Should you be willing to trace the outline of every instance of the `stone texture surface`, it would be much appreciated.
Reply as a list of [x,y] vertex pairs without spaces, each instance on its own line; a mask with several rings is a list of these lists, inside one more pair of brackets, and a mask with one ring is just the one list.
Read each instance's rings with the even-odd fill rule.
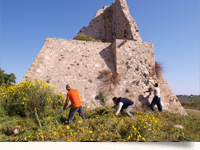
[[167,82],[161,74],[160,77],[156,77],[155,69],[155,65],[154,50],[153,43],[140,42],[136,41],[128,40],[116,40],[113,44],[113,49],[115,49],[113,53],[115,58],[116,71],[121,77],[120,85],[114,88],[114,95],[118,97],[120,96],[127,97],[135,102],[137,108],[147,107],[151,102],[153,98],[153,92],[150,96],[147,92],[146,94],[142,93],[150,88],[148,87],[153,87],[155,83],[159,83],[159,86],[161,90],[161,99],[164,112],[165,111],[170,111],[175,113],[177,112],[185,115],[187,114],[185,110],[181,105],[176,96],[171,89]]
[[[94,108],[102,105],[101,100],[96,98],[100,92],[104,92],[106,95],[106,105],[109,106],[113,105],[112,98],[114,97],[126,97],[135,102],[135,109],[146,109],[150,104],[153,98],[153,94],[143,94],[146,90],[157,82],[161,90],[161,102],[164,111],[170,111],[175,113],[179,113],[183,115],[187,115],[186,111],[181,105],[176,96],[171,89],[167,82],[161,74],[158,78],[155,72],[155,66],[154,47],[153,43],[142,42],[135,22],[131,17],[125,0],[117,0],[110,6],[106,6],[98,11],[88,27],[80,30],[82,33],[89,34],[95,38],[101,36],[101,40],[108,41],[103,43],[97,42],[61,39],[57,38],[46,38],[44,46],[39,53],[24,77],[22,81],[28,78],[39,78],[46,82],[53,84],[65,94],[67,92],[65,88],[66,84],[71,83],[72,87],[79,90],[83,101],[83,106],[90,108]],[[127,33],[125,37],[123,33],[126,29]]]
[[88,27],[84,27],[78,32],[80,33],[84,33],[85,35],[89,35],[94,38],[102,40],[104,42],[111,42],[115,40],[116,39],[127,39],[137,41],[142,41],[142,40],[139,34],[138,28],[135,21],[130,14],[129,9],[127,5],[126,0],[117,0],[110,6],[104,6],[103,9],[98,10],[91,22],[89,23]]
[[[95,98],[102,91],[107,94],[107,101],[106,105],[112,105],[112,99],[114,96],[119,97],[127,97],[135,102],[136,106],[136,109],[144,108],[153,100],[153,95],[144,94],[143,92],[145,91],[156,82],[160,83],[161,93],[161,98],[164,111],[171,111],[176,113],[187,114],[183,108],[166,81],[162,75],[158,80],[154,72],[155,63],[153,43],[140,42],[131,40],[116,40],[112,43],[108,43],[90,42],[74,40],[59,39],[53,38],[47,38],[42,49],[27,72],[23,80],[27,78],[40,78],[53,84],[65,94],[66,94],[65,84],[70,83],[74,89],[75,88],[80,91],[83,101],[83,105],[89,108],[94,108],[101,105],[101,101]],[[99,79],[100,73],[102,71],[110,71],[111,74],[117,72],[120,79],[118,84],[116,85],[112,82],[108,82],[103,79]],[[109,77],[105,80],[109,79]]]
[[32,77],[43,79],[43,81],[47,81],[55,85],[64,93],[66,93],[66,89],[65,87],[68,82],[75,88],[79,89],[81,96],[83,100],[84,104],[91,108],[92,100],[99,107],[99,103],[95,101],[95,98],[98,94],[98,89],[101,81],[97,79],[99,75],[99,71],[107,69],[114,71],[114,64],[112,48],[112,43],[99,43],[74,40],[57,39],[55,38],[51,39],[47,38],[46,37],[45,44],[24,77],[23,80],[27,78],[34,78]]

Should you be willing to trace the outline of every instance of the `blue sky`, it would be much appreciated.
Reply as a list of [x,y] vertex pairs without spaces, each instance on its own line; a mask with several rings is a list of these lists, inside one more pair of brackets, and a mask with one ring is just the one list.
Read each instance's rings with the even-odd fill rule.
[[[115,0],[40,0],[0,0],[0,68],[4,70],[7,73],[14,73],[17,78],[17,82],[20,82],[26,73],[43,46],[46,38],[52,38],[57,37],[67,39],[72,39],[79,31],[83,26],[87,26],[94,16],[98,9],[100,9],[107,5],[111,5]],[[141,36],[144,42],[150,42],[154,43],[155,57],[156,61],[160,62],[164,68],[163,74],[165,78],[175,94],[200,94],[200,75],[199,61],[200,39],[200,4],[199,0],[127,0],[127,2],[131,16],[135,19]]]

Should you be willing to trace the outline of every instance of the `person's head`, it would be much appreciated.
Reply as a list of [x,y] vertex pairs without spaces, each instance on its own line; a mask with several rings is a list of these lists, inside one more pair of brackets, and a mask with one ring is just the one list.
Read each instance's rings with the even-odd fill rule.
[[69,84],[66,85],[66,90],[70,91],[69,90],[71,89],[71,85]]
[[113,101],[116,105],[117,101],[117,98],[115,97],[114,96]]
[[156,84],[153,86],[158,87],[158,83],[154,83]]

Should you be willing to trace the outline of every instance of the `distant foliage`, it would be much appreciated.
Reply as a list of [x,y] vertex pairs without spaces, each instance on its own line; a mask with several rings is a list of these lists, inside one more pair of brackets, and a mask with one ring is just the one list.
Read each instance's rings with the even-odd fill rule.
[[16,83],[16,78],[15,74],[11,73],[10,74],[4,73],[5,71],[0,68],[0,85],[5,84],[8,86],[12,85]]
[[180,102],[184,108],[195,109],[196,109],[200,110],[200,96],[197,96],[193,97],[179,97],[177,98],[181,101]]
[[102,42],[102,41],[91,37],[88,35],[82,34],[80,33],[78,34],[73,38],[77,40],[89,41],[98,42]]

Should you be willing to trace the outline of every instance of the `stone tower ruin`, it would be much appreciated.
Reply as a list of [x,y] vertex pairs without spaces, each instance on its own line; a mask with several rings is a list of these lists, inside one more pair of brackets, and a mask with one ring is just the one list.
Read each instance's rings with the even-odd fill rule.
[[[135,20],[130,15],[126,0],[117,0],[110,6],[104,6],[103,9],[98,10],[94,17],[87,27],[83,27],[79,32],[92,37],[104,41],[102,42],[98,42],[62,39],[56,38],[46,38],[44,45],[29,69],[22,80],[22,81],[28,78],[32,79],[33,77],[41,79],[45,82],[53,84],[65,94],[67,92],[65,88],[66,84],[70,83],[72,87],[79,90],[83,101],[83,106],[90,108],[94,108],[103,105],[110,106],[113,104],[112,99],[114,97],[126,97],[135,102],[136,109],[144,109],[148,107],[154,96],[143,92],[149,89],[148,88],[158,82],[161,90],[161,103],[163,107],[163,111],[168,111],[184,115],[188,115],[176,96],[171,89],[167,82],[161,74],[156,74],[155,65],[154,47],[153,43],[142,42]],[[102,100],[98,96],[102,92],[106,100],[103,104]]]

